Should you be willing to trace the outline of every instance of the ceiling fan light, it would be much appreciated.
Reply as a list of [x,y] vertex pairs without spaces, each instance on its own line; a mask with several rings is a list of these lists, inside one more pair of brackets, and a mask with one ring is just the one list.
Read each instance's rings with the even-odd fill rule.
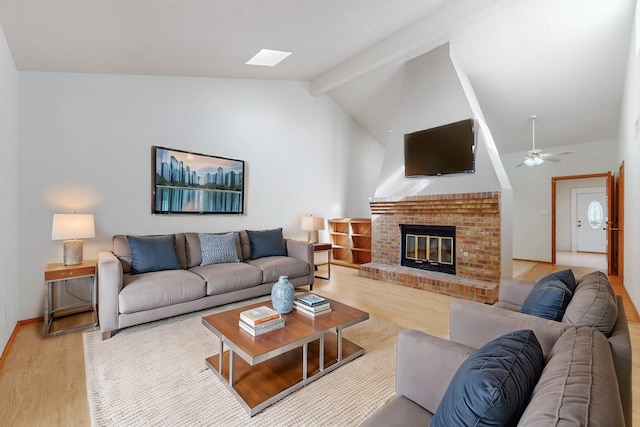
[[530,156],[524,159],[523,163],[528,166],[532,167],[540,165],[544,163],[544,159],[540,156],[536,155],[530,155]]

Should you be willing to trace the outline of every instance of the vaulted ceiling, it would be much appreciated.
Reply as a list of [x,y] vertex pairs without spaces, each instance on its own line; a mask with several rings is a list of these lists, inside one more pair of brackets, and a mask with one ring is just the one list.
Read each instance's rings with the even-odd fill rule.
[[[384,143],[401,85],[402,63],[447,42],[470,80],[501,153],[527,151],[531,143],[531,114],[538,114],[536,144],[541,148],[616,139],[635,0],[393,0],[101,0],[0,0],[0,21],[19,71],[40,71],[299,80],[308,82],[313,95],[328,93],[374,136]],[[274,68],[244,65],[246,61],[262,48],[290,51],[291,55]]]

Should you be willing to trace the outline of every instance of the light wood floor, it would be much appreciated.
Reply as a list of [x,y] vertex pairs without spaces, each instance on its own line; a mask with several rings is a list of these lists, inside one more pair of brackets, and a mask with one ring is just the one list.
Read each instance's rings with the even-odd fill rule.
[[[45,339],[42,335],[42,321],[21,326],[0,368],[0,426],[90,426],[90,421],[86,394],[82,336],[82,331]],[[369,312],[371,315],[391,321],[403,327],[417,329],[447,339],[449,332],[449,304],[454,298],[389,284],[359,277],[357,270],[333,265],[331,269],[332,280],[315,279],[314,292],[343,302]],[[631,321],[630,326],[634,357],[634,426],[640,426],[640,326],[635,308],[629,303],[627,314]],[[536,264],[531,266],[522,266],[523,276],[532,280],[551,271],[564,268],[547,264]],[[624,288],[617,286],[616,290],[625,296]],[[575,269],[576,275],[584,274],[581,270]]]

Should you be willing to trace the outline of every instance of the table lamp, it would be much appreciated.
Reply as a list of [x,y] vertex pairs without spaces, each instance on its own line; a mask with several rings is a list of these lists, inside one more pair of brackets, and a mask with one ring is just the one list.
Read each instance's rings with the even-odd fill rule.
[[318,243],[318,230],[324,230],[324,218],[320,217],[306,216],[302,217],[301,224],[301,229],[307,231],[308,231],[308,242],[314,243]]
[[76,265],[83,263],[83,243],[82,238],[91,238],[95,237],[94,217],[93,214],[53,214],[52,240],[64,240],[63,261],[64,265]]

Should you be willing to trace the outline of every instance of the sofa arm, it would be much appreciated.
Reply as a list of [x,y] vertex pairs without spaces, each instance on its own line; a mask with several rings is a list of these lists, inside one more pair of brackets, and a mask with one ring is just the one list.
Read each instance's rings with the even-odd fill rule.
[[436,410],[450,382],[460,365],[475,349],[467,346],[437,337],[415,330],[402,330],[398,337],[398,342],[396,368],[396,393],[406,397],[433,414]]
[[98,257],[98,266],[99,320],[100,327],[103,339],[110,337],[112,332],[118,329],[118,321],[119,311],[118,300],[119,294],[123,286],[123,270],[120,261],[112,252],[106,251],[100,251]]
[[288,256],[302,260],[308,263],[309,267],[308,284],[313,285],[314,281],[315,271],[314,252],[314,248],[312,243],[291,239],[286,239],[286,247]]
[[626,425],[627,427],[631,427],[632,423],[632,351],[629,328],[623,303],[622,297],[617,296],[618,314],[614,327],[608,339],[611,349],[623,407]]
[[504,279],[500,281],[499,288],[499,301],[510,304],[514,306],[521,307],[523,303],[531,291],[535,284],[535,283],[530,282],[518,279]]
[[509,332],[524,329],[531,329],[535,334],[542,348],[544,355],[546,356],[562,333],[573,325],[540,318],[535,316],[513,311],[498,307],[465,300],[454,300],[450,306],[450,340],[476,348],[480,347],[489,341]]

